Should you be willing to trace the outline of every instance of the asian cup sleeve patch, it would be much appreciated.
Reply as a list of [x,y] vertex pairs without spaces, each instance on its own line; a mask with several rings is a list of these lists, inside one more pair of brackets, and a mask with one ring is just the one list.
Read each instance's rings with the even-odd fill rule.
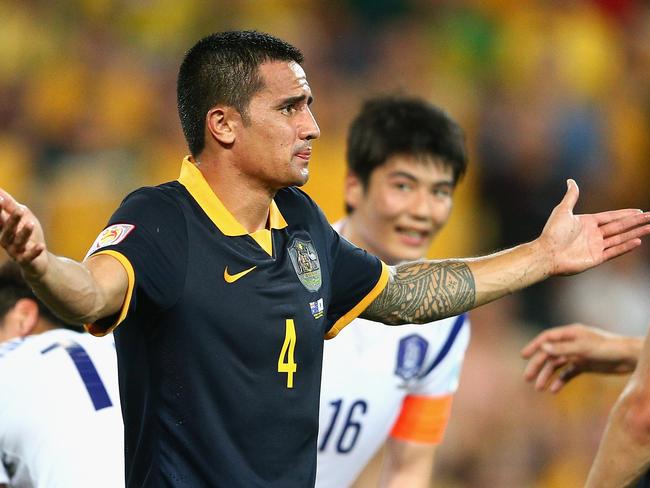
[[93,243],[85,257],[85,260],[96,251],[102,248],[118,244],[124,240],[135,227],[134,225],[121,223],[123,224],[114,224],[107,227],[101,232]]

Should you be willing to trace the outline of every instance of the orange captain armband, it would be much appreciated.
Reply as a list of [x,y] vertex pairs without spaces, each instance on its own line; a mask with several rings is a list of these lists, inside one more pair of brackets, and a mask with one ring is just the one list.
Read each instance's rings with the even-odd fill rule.
[[437,444],[441,442],[450,417],[453,395],[447,395],[438,397],[418,396],[409,396],[404,399],[400,414],[390,434],[394,438],[405,441],[413,441],[428,444]]

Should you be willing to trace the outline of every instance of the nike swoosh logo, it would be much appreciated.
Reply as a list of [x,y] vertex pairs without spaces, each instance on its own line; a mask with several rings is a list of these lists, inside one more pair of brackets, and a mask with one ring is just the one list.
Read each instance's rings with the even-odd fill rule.
[[231,276],[228,272],[228,268],[227,265],[224,271],[224,280],[228,283],[233,283],[252,271],[257,267],[255,266],[254,266],[250,268],[236,274],[232,275]]

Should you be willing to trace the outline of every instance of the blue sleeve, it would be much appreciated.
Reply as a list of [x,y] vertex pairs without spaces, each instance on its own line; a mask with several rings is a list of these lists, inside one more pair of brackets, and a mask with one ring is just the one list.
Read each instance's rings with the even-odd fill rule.
[[187,261],[187,230],[183,213],[173,197],[159,187],[140,188],[127,196],[111,218],[108,225],[93,244],[87,256],[108,254],[118,259],[125,268],[129,277],[129,292],[118,318],[112,317],[106,318],[99,326],[104,333],[116,326],[129,315],[167,309],[179,299],[184,286]]

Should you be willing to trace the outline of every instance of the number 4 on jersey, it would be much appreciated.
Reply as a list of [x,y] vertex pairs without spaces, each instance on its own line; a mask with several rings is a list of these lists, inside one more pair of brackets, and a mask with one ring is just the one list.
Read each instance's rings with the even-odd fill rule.
[[297,366],[294,360],[294,355],[296,340],[296,333],[293,319],[286,319],[286,329],[284,342],[278,359],[278,372],[283,373],[287,373],[287,388],[293,388],[293,376],[297,369]]

